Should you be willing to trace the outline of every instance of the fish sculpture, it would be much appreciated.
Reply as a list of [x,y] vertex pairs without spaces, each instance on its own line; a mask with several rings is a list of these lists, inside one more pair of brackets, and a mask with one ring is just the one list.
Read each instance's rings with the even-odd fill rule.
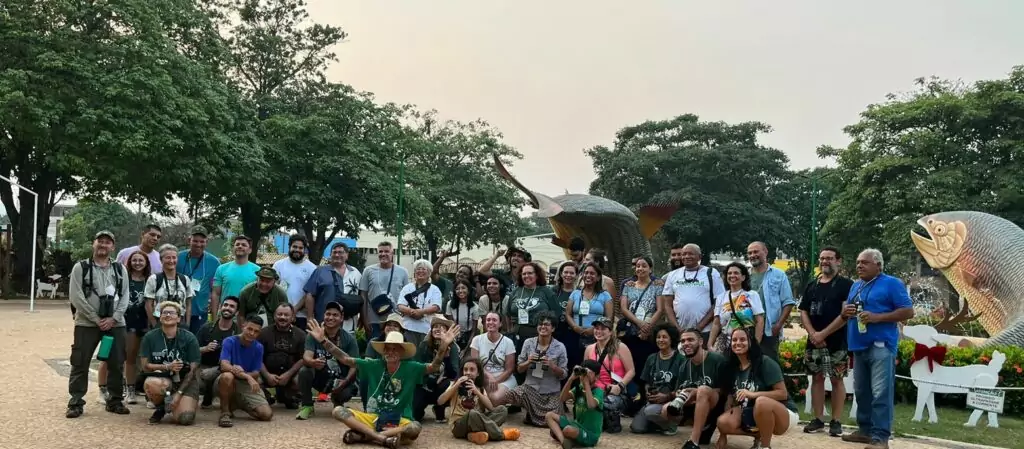
[[1007,345],[1024,346],[1024,265],[1019,261],[1024,249],[1024,230],[1008,220],[986,213],[970,211],[939,212],[923,217],[917,223],[924,228],[927,236],[911,231],[911,240],[930,267],[940,271],[949,281],[991,337],[983,346]]
[[[634,254],[652,255],[649,240],[671,217],[678,208],[678,204],[659,204],[643,206],[639,210],[639,218],[628,208],[618,202],[601,197],[585,194],[567,194],[551,197],[528,189],[512,176],[495,154],[494,163],[500,175],[511,183],[528,197],[531,206],[536,209],[539,217],[548,219],[555,233],[553,243],[563,248],[567,260],[571,257],[567,243],[575,237],[581,237],[587,248],[599,248],[608,252],[608,260],[604,274],[614,280],[616,286],[633,275],[631,260]],[[617,309],[619,301],[613,301]]]

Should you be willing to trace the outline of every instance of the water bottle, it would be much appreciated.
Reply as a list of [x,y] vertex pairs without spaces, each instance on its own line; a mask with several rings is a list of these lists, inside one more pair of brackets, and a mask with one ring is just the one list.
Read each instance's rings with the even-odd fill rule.
[[107,361],[110,357],[112,349],[113,343],[113,337],[110,335],[102,335],[99,345],[99,349],[97,355],[97,361]]
[[857,324],[858,332],[862,334],[867,332],[867,325],[860,318],[860,313],[864,311],[863,302],[859,297],[855,301],[857,317]]

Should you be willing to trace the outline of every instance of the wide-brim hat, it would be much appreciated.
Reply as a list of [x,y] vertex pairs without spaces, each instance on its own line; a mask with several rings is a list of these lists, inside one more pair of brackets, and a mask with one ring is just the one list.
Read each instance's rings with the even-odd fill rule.
[[449,329],[456,324],[455,322],[446,318],[445,316],[439,314],[435,314],[432,318],[430,325],[432,329],[435,325],[439,324],[444,325],[445,329]]
[[399,328],[404,330],[403,321],[403,316],[397,313],[391,313],[386,319],[381,322],[381,327],[385,326],[387,323],[392,322],[398,325]]
[[417,352],[417,347],[411,343],[405,341],[404,336],[398,332],[389,332],[383,341],[371,341],[371,344],[374,350],[379,354],[384,354],[384,349],[386,345],[401,345],[403,349],[402,360],[414,357]]

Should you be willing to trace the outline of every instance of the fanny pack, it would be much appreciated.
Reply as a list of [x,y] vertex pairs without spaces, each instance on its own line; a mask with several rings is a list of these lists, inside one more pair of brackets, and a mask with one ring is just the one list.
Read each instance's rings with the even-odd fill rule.
[[375,424],[375,431],[379,433],[388,429],[398,427],[401,419],[401,413],[397,411],[389,411],[385,412],[379,412]]

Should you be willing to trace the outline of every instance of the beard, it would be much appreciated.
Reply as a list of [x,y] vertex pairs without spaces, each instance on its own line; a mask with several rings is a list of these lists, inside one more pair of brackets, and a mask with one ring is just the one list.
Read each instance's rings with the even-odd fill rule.
[[671,259],[669,262],[670,268],[673,270],[680,268],[682,268],[684,265],[682,261],[683,260]]
[[835,267],[828,265],[830,266],[821,266],[820,269],[822,273],[830,276],[835,275],[836,271]]
[[297,262],[302,260],[304,257],[304,253],[302,252],[294,251],[289,253],[289,258],[293,261]]

